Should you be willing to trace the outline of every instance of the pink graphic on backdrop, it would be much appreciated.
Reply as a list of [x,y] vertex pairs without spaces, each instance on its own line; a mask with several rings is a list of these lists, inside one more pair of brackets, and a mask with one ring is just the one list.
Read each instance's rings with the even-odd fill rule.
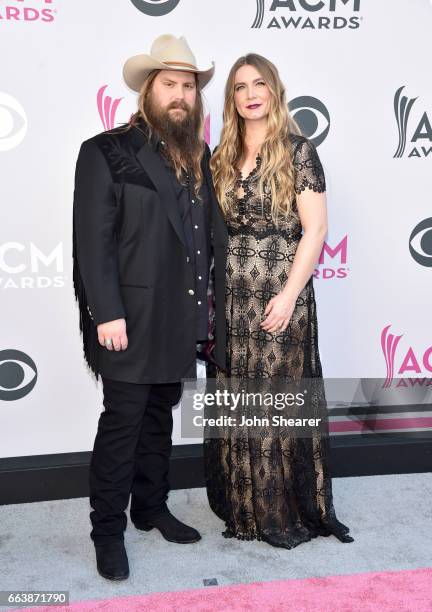
[[210,114],[208,114],[205,118],[204,130],[204,134],[206,143],[210,146]]
[[388,325],[382,330],[381,335],[381,346],[384,356],[386,362],[387,376],[385,381],[383,384],[383,388],[387,388],[391,386],[391,382],[394,376],[394,364],[396,348],[400,341],[403,335],[398,336],[388,333],[391,326],[392,325]]
[[104,96],[105,91],[108,85],[104,85],[98,90],[97,97],[97,103],[99,114],[103,124],[105,131],[113,129],[115,124],[115,117],[117,109],[120,103],[123,98],[112,99],[111,96]]
[[347,249],[348,237],[347,235],[333,248],[326,242],[324,243],[323,248],[321,252],[319,260],[319,264],[323,264],[324,262],[325,255],[327,255],[332,259],[336,258],[336,257],[340,252],[340,262],[344,265],[347,261]]
[[342,279],[347,277],[350,271],[350,267],[346,267],[347,262],[348,244],[348,234],[341,241],[333,247],[327,242],[324,243],[319,259],[318,266],[314,272],[314,278],[327,280],[334,278]]
[[[58,10],[52,6],[54,0],[17,0],[20,4],[17,6],[7,5],[4,7],[0,7],[0,20],[3,20],[11,22],[23,21],[30,22],[38,22],[40,21],[49,23],[54,21]],[[45,7],[49,4],[49,8]]]
[[[387,325],[381,332],[381,346],[386,364],[387,376],[382,388],[390,388],[396,370],[398,375],[415,374],[423,374],[432,372],[432,346],[427,346],[422,355],[415,352],[412,346],[409,346],[402,359],[398,359],[400,366],[395,368],[395,362],[396,350],[403,335],[395,335],[389,332],[391,325]],[[399,381],[395,386],[402,386],[404,381]],[[417,381],[411,384],[419,384],[417,379],[408,379]]]

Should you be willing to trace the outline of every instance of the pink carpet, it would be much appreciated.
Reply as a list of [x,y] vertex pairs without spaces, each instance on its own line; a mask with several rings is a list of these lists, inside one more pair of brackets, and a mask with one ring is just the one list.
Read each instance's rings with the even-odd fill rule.
[[36,610],[46,612],[141,612],[146,609],[155,612],[177,612],[182,611],[213,612],[224,612],[253,611],[261,609],[265,611],[330,612],[372,611],[377,612],[432,612],[432,568],[415,570],[366,573],[351,575],[266,582],[219,587],[210,587],[184,591],[90,601],[75,603],[67,607],[45,607],[29,608],[28,612]]

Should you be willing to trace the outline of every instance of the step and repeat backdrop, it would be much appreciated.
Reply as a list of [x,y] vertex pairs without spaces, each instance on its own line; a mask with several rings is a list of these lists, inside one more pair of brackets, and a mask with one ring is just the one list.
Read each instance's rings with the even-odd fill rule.
[[[428,401],[432,368],[431,296],[432,292],[432,82],[430,78],[430,41],[432,2],[425,0],[187,0],[0,0],[0,202],[0,457],[21,456],[91,450],[101,406],[101,390],[84,365],[72,284],[72,203],[75,163],[81,141],[126,121],[136,108],[136,96],[122,81],[122,65],[129,56],[149,51],[153,39],[164,32],[186,37],[202,67],[215,60],[217,74],[205,90],[208,140],[212,148],[218,143],[222,119],[223,89],[231,64],[245,52],[257,52],[274,61],[285,83],[291,112],[318,148],[328,182],[329,231],[315,274],[321,355],[325,377],[380,379],[380,399],[390,398],[401,405]],[[389,431],[432,429],[431,413],[401,413],[387,414]],[[175,443],[182,444],[179,413],[175,410]],[[367,383],[355,400],[369,402]],[[354,427],[335,428],[333,434],[355,431]]]

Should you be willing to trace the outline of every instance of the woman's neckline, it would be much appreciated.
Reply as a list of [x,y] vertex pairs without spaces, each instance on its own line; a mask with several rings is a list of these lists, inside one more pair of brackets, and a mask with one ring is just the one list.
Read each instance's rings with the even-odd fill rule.
[[248,181],[252,176],[256,174],[259,169],[261,165],[262,159],[260,154],[258,153],[256,156],[255,166],[254,167],[249,173],[246,177],[243,177],[243,174],[241,170],[237,167],[237,171],[239,179],[242,182]]

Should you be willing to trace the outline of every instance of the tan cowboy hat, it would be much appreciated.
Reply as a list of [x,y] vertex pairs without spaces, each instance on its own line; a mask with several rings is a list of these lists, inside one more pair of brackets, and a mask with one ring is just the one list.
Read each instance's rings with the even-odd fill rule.
[[214,62],[212,62],[212,67],[206,70],[200,70],[197,66],[196,60],[189,46],[184,37],[176,37],[170,34],[165,34],[156,38],[152,45],[149,55],[145,54],[136,55],[128,59],[125,63],[123,69],[123,74],[125,81],[129,87],[135,91],[139,92],[144,81],[153,70],[174,70],[192,72],[198,74],[198,81],[200,89],[204,87],[211,79],[215,69]]

